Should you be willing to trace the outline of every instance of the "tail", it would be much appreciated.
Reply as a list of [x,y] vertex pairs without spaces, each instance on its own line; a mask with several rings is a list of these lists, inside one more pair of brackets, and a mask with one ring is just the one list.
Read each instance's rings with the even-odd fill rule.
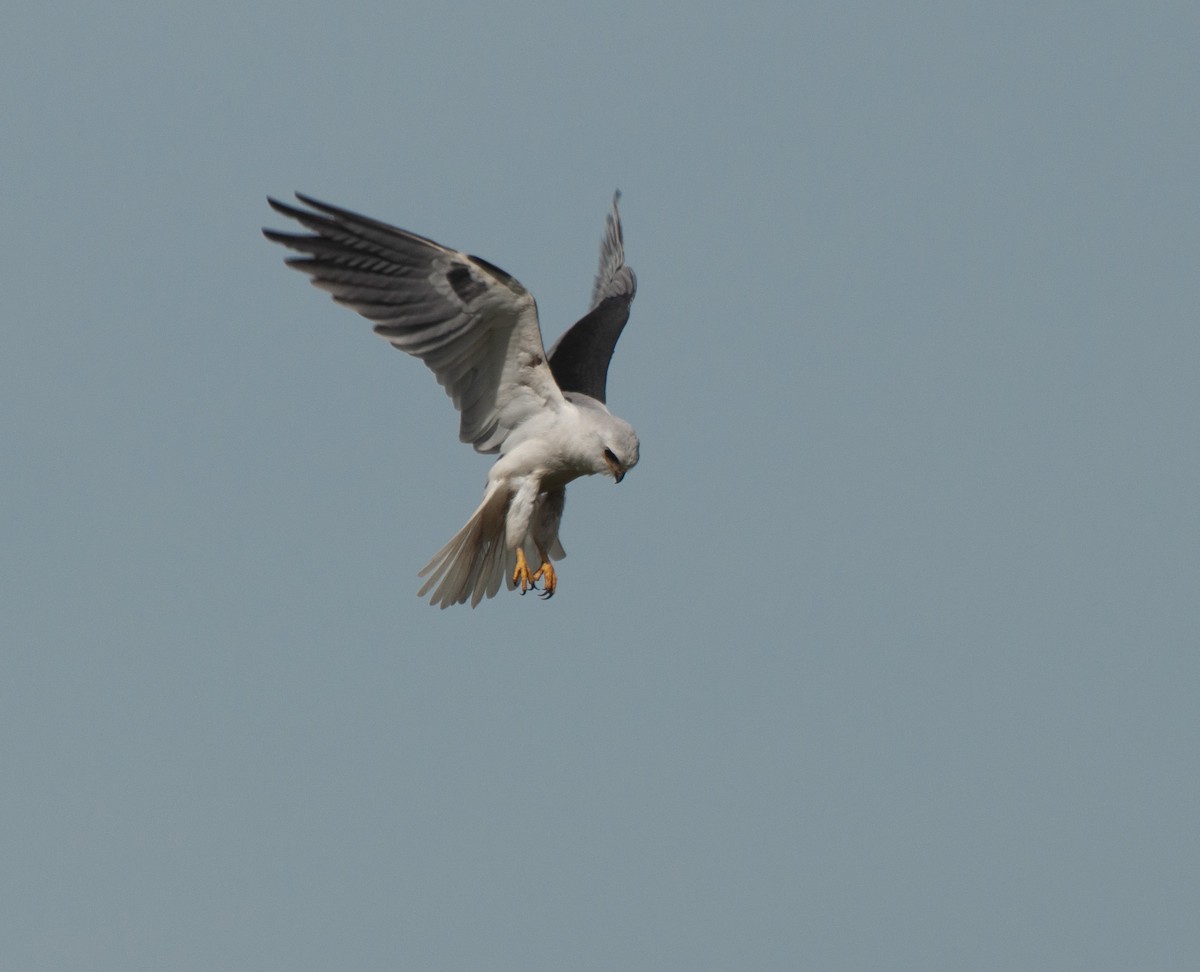
[[422,597],[433,591],[430,603],[444,608],[470,600],[473,608],[485,597],[493,597],[511,573],[516,553],[506,550],[505,537],[506,516],[512,497],[512,491],[502,484],[488,491],[481,504],[461,530],[442,548],[420,572],[419,576],[427,578],[417,594]]

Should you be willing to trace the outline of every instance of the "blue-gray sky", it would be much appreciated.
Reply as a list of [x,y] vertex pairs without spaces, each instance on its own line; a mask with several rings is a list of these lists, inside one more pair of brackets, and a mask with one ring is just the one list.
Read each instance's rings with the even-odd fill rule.
[[[1185,3],[494,4],[21,4],[8,12],[0,41],[2,570],[0,676],[0,968],[43,969],[1180,969],[1200,966],[1200,656],[1200,381],[1200,13]],[[519,277],[538,297],[547,342],[585,310],[609,196],[618,186],[639,293],[609,379],[610,405],[640,431],[643,461],[619,488],[595,479],[570,488],[557,598],[502,596],[474,610],[435,611],[416,598],[416,571],[475,508],[489,462],[456,442],[457,416],[431,376],[283,266],[263,196],[302,190],[482,255]]]

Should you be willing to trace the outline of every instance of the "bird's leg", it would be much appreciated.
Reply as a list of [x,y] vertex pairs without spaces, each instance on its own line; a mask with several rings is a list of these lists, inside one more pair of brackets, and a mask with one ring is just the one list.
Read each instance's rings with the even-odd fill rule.
[[543,580],[543,590],[540,596],[547,599],[553,596],[556,590],[557,581],[556,572],[547,556],[542,551],[542,564],[532,578],[535,584],[539,579]]
[[531,576],[528,564],[522,547],[518,546],[516,550],[517,563],[512,578],[514,585],[519,583],[522,596],[530,589],[535,589],[535,577]]

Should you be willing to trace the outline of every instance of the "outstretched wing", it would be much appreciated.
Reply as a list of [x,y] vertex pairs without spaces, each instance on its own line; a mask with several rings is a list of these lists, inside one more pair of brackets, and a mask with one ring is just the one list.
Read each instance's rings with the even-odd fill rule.
[[461,413],[460,438],[482,453],[497,452],[510,432],[540,410],[565,402],[547,363],[533,297],[516,279],[484,260],[442,246],[430,240],[389,225],[299,194],[297,198],[313,211],[299,209],[269,198],[272,208],[309,229],[312,235],[263,230],[266,237],[306,256],[287,258],[287,264],[310,275],[313,284],[375,323],[374,330],[399,349],[418,357],[430,367]]
[[636,291],[636,279],[632,269],[624,264],[623,236],[618,205],[620,195],[619,191],[613,196],[612,211],[606,219],[606,232],[601,244],[599,269],[595,280],[589,312],[563,335],[550,352],[550,368],[562,392],[579,392],[602,402],[606,402],[606,381],[609,364],[617,342],[630,314],[630,307]]

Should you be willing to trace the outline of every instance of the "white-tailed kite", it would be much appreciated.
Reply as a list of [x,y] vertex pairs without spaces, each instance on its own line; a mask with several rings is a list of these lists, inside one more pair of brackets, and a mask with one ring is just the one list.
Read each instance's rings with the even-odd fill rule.
[[625,263],[617,192],[607,222],[589,311],[545,353],[534,298],[517,280],[489,262],[381,222],[296,194],[308,211],[269,198],[270,207],[312,231],[304,235],[264,230],[266,238],[306,255],[286,259],[287,264],[310,275],[314,284],[376,324],[373,330],[401,350],[420,358],[435,374],[461,414],[460,438],[482,453],[500,453],[488,476],[483,501],[462,529],[418,573],[426,579],[418,594],[443,608],[496,595],[502,582],[521,591],[537,590],[548,599],[557,589],[555,562],[565,556],[558,534],[568,483],[583,475],[608,474],[618,483],[639,460],[639,440],[631,425],[608,412],[605,390],[609,361],[629,314],[637,283],[633,272]]

